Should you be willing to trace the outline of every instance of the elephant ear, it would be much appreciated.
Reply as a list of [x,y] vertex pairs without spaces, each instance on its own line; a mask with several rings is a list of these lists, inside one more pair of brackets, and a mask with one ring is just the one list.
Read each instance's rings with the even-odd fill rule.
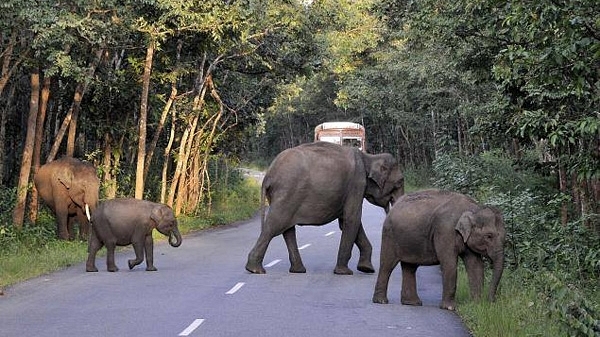
[[454,228],[459,232],[462,237],[464,242],[468,242],[467,241],[475,224],[474,213],[470,211],[467,211],[462,214]]
[[377,159],[379,160],[374,160],[371,164],[369,168],[369,173],[368,178],[372,180],[377,184],[380,189],[382,190],[389,175],[390,168],[385,159]]
[[63,169],[56,172],[56,177],[60,183],[64,185],[67,189],[70,189],[74,176],[73,172],[71,170]]
[[154,224],[153,228],[156,228],[160,222],[163,217],[162,213],[162,209],[160,207],[156,207],[152,209],[152,211],[150,217]]

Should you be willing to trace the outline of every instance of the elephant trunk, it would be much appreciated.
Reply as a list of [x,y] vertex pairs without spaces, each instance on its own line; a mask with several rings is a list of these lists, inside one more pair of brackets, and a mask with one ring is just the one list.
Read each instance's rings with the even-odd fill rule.
[[169,244],[173,247],[178,247],[180,246],[182,242],[182,238],[180,232],[177,230],[179,229],[174,229],[169,235]]
[[494,301],[495,299],[497,289],[501,278],[503,273],[504,265],[504,254],[505,253],[501,252],[492,257],[492,264],[493,272],[491,281],[489,289],[489,293],[488,297],[490,301]]

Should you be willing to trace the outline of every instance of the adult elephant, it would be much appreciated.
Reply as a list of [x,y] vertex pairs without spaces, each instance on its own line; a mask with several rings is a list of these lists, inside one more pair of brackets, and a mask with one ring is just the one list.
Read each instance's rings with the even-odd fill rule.
[[86,265],[86,272],[97,272],[98,270],[95,265],[96,253],[105,245],[107,249],[107,270],[111,272],[118,271],[114,255],[116,246],[123,246],[132,244],[135,252],[136,258],[128,261],[128,268],[132,269],[146,258],[146,271],[157,271],[153,263],[153,239],[152,235],[153,229],[169,237],[169,244],[174,247],[179,247],[183,241],[178,228],[176,219],[171,208],[164,204],[129,198],[113,199],[101,202],[97,210],[92,217],[92,231],[88,244],[88,257]]
[[484,275],[484,256],[492,260],[493,273],[489,290],[489,300],[494,299],[503,271],[504,255],[505,227],[502,216],[496,208],[478,204],[472,199],[460,193],[437,190],[427,190],[405,195],[397,201],[388,214],[383,224],[380,263],[380,267],[372,302],[384,304],[388,302],[387,293],[389,278],[396,265],[401,262],[402,277],[401,303],[408,305],[423,305],[416,291],[416,271],[419,265],[441,265],[443,288],[441,306],[442,309],[454,310],[456,306],[455,299],[458,257],[465,263],[472,298],[479,298],[483,287]]
[[[265,270],[262,264],[268,246],[273,237],[282,234],[287,246],[291,266],[289,271],[295,273],[305,273],[306,269],[302,262],[297,245],[295,225],[322,225],[338,219],[342,234],[334,273],[347,275],[354,274],[348,267],[354,242],[361,251],[357,269],[362,272],[371,273],[375,271],[371,263],[372,247],[367,237],[361,222],[363,198],[387,211],[395,199],[400,197],[404,191],[404,177],[395,158],[388,153],[373,155],[367,154],[355,148],[347,147],[325,142],[316,142],[298,146],[281,152],[271,164],[263,179],[261,197],[261,215],[262,229],[255,245],[249,253],[246,268],[249,272],[263,274]],[[270,203],[269,211],[265,218],[265,199]]]
[[34,178],[34,182],[39,195],[55,214],[57,222],[57,233],[59,238],[65,240],[75,238],[74,222],[79,223],[79,237],[84,240],[88,239],[90,213],[94,212],[98,202],[100,181],[97,176],[95,167],[91,164],[72,157],[64,157],[45,164],[40,168]]

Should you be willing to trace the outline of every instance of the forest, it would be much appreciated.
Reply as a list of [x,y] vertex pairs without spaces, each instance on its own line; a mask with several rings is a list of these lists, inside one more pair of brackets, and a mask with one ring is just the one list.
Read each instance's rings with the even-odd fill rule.
[[14,232],[35,225],[40,204],[31,180],[41,165],[66,155],[93,162],[101,182],[101,199],[127,196],[170,204],[177,215],[194,216],[210,208],[217,192],[243,164],[265,167],[280,151],[313,140],[314,126],[327,121],[350,121],[365,125],[368,153],[391,152],[403,165],[410,188],[435,187],[457,190],[502,209],[509,229],[507,263],[547,298],[547,314],[560,319],[569,335],[592,336],[600,332],[599,307],[589,296],[599,299],[600,251],[600,23],[597,1],[559,0],[506,1],[484,0],[455,1],[327,0],[61,0],[43,1],[3,0],[0,10],[0,244]]

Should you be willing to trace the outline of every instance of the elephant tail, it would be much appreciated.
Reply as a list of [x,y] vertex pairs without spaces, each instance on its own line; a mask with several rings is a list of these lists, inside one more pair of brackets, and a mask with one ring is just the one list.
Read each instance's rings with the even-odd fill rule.
[[267,206],[268,198],[267,194],[268,184],[266,180],[263,180],[263,182],[261,188],[260,208],[261,224],[261,229],[264,227],[266,211]]

